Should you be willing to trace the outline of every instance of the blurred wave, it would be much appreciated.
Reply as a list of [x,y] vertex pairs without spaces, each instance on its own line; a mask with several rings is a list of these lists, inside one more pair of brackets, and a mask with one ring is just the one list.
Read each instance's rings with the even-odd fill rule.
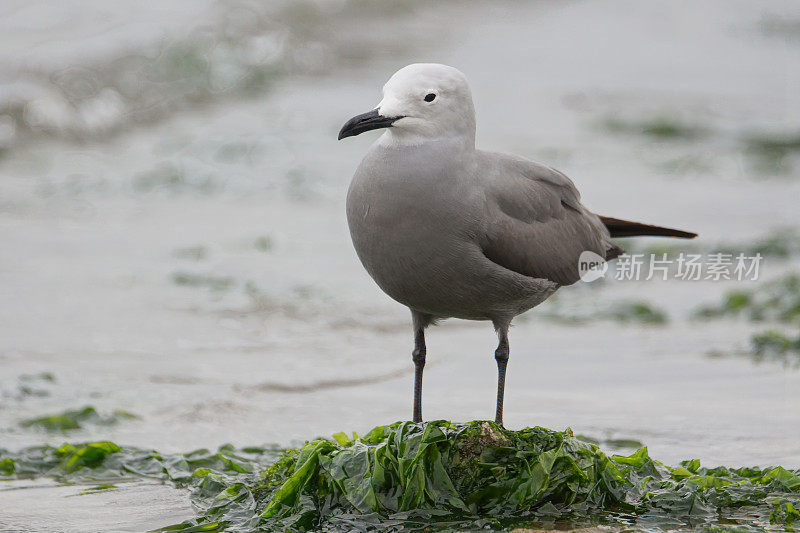
[[[368,20],[408,13],[416,1],[371,2],[355,0],[260,2],[248,0],[170,2],[168,6],[147,2],[83,2],[72,0],[60,8],[20,2],[0,10],[0,30],[6,34],[7,49],[0,53],[0,150],[32,139],[50,137],[81,141],[100,139],[114,133],[163,119],[185,108],[210,105],[231,98],[246,98],[266,92],[275,80],[287,74],[323,74],[341,64],[354,64],[397,47],[400,40],[387,37],[379,24],[370,24]],[[355,19],[360,20],[358,32],[348,31]],[[127,9],[120,9],[120,4],[130,4]]]

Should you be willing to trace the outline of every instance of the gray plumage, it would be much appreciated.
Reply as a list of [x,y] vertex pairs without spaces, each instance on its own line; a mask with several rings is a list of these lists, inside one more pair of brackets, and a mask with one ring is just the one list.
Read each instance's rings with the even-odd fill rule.
[[574,184],[561,173],[523,158],[478,150],[468,151],[446,140],[401,147],[373,146],[357,169],[347,196],[347,215],[354,246],[367,271],[387,294],[413,311],[437,318],[492,320],[498,328],[508,324],[513,317],[541,303],[559,287],[579,280],[578,258],[585,249],[604,257],[614,248],[609,232],[596,216],[583,207]]

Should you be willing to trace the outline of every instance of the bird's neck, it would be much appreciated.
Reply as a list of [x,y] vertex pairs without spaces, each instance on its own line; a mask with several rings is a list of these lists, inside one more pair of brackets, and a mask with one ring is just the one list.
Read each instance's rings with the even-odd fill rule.
[[386,144],[379,139],[373,146],[370,151],[383,166],[394,170],[389,174],[396,175],[418,174],[435,176],[440,174],[440,170],[445,168],[454,169],[471,166],[477,153],[473,146],[464,143],[462,139],[446,138],[439,138],[435,139],[426,139],[417,144],[401,143]]
[[460,135],[446,135],[436,136],[424,135],[411,131],[406,131],[399,129],[388,128],[378,140],[376,144],[385,148],[399,148],[419,146],[431,143],[443,146],[447,146],[467,152],[475,152],[475,138],[474,134],[470,135],[458,134]]

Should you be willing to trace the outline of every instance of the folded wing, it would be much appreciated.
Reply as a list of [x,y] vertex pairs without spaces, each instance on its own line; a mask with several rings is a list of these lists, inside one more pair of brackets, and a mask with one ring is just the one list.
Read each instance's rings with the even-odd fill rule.
[[547,279],[562,285],[569,285],[579,280],[579,258],[584,251],[590,251],[606,259],[612,259],[624,252],[611,242],[610,233],[600,219],[581,204],[579,193],[571,180],[558,171],[523,158],[502,154],[482,152],[482,178],[486,194],[487,223],[481,239],[481,247],[486,257],[505,268],[530,277]]

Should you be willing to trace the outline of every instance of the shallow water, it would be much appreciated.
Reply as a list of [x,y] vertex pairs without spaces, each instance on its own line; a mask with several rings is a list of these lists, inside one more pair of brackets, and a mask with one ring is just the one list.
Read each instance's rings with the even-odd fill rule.
[[3,519],[0,524],[8,528],[3,531],[35,532],[40,531],[100,531],[117,533],[146,531],[162,527],[178,518],[191,518],[194,514],[186,493],[161,483],[145,481],[92,486],[59,484],[45,480],[31,481],[0,482],[3,505]]
[[[1,116],[0,187],[0,331],[2,448],[102,438],[168,452],[232,444],[289,443],[342,430],[359,432],[410,415],[411,337],[407,311],[383,295],[358,264],[344,223],[344,197],[349,177],[374,135],[335,142],[340,123],[379,101],[379,87],[394,70],[411,61],[433,60],[456,65],[470,78],[478,112],[478,145],[525,155],[558,167],[576,180],[586,204],[600,213],[697,230],[700,244],[753,239],[775,227],[800,225],[800,166],[797,151],[767,156],[753,151],[746,139],[799,134],[800,37],[776,22],[800,20],[796,3],[585,2],[562,3],[436,4],[410,2],[370,11],[324,3],[316,15],[299,9],[262,14],[256,23],[226,2],[204,12],[184,3],[139,11],[137,21],[120,20],[112,4],[92,39],[69,19],[18,10],[2,24],[17,25],[0,65],[10,117]],[[536,318],[549,304],[522,317],[512,331],[505,423],[512,428],[541,424],[603,439],[633,438],[648,445],[652,456],[671,464],[695,456],[707,464],[800,466],[800,375],[791,368],[736,356],[709,357],[709,351],[743,352],[751,335],[770,326],[733,320],[698,323],[690,312],[716,300],[736,283],[656,281],[565,288],[557,297],[588,312],[611,301],[644,300],[668,311],[669,324],[645,327],[606,321],[571,325]],[[429,332],[424,401],[425,417],[461,420],[492,417],[495,385],[494,337],[488,324],[451,321]],[[10,530],[85,531],[89,522],[58,521],[24,494],[34,490],[53,507],[92,515],[94,527],[109,531],[121,510],[88,501],[97,496],[62,499],[80,489],[10,481],[0,491],[0,507],[19,509],[0,520]],[[200,76],[166,73],[163,91],[155,81],[129,93],[116,65],[132,57],[156,58],[173,43],[206,43],[190,30],[200,26],[228,55],[202,45]],[[134,412],[139,419],[53,434],[20,427],[19,421],[85,405]],[[140,513],[142,528],[183,519],[189,513],[180,492],[163,499],[142,483],[114,492],[115,501]],[[636,125],[666,118],[704,130],[699,136],[656,137],[636,132]],[[766,259],[761,277],[773,277],[796,267],[797,259]],[[246,72],[268,76],[269,84],[251,92]],[[51,40],[22,31],[36,20]],[[78,81],[57,85],[66,64]],[[609,128],[610,117],[634,126],[621,132]],[[19,378],[44,372],[54,381]],[[153,112],[153,93],[166,111]],[[29,123],[23,110],[38,110]]]

